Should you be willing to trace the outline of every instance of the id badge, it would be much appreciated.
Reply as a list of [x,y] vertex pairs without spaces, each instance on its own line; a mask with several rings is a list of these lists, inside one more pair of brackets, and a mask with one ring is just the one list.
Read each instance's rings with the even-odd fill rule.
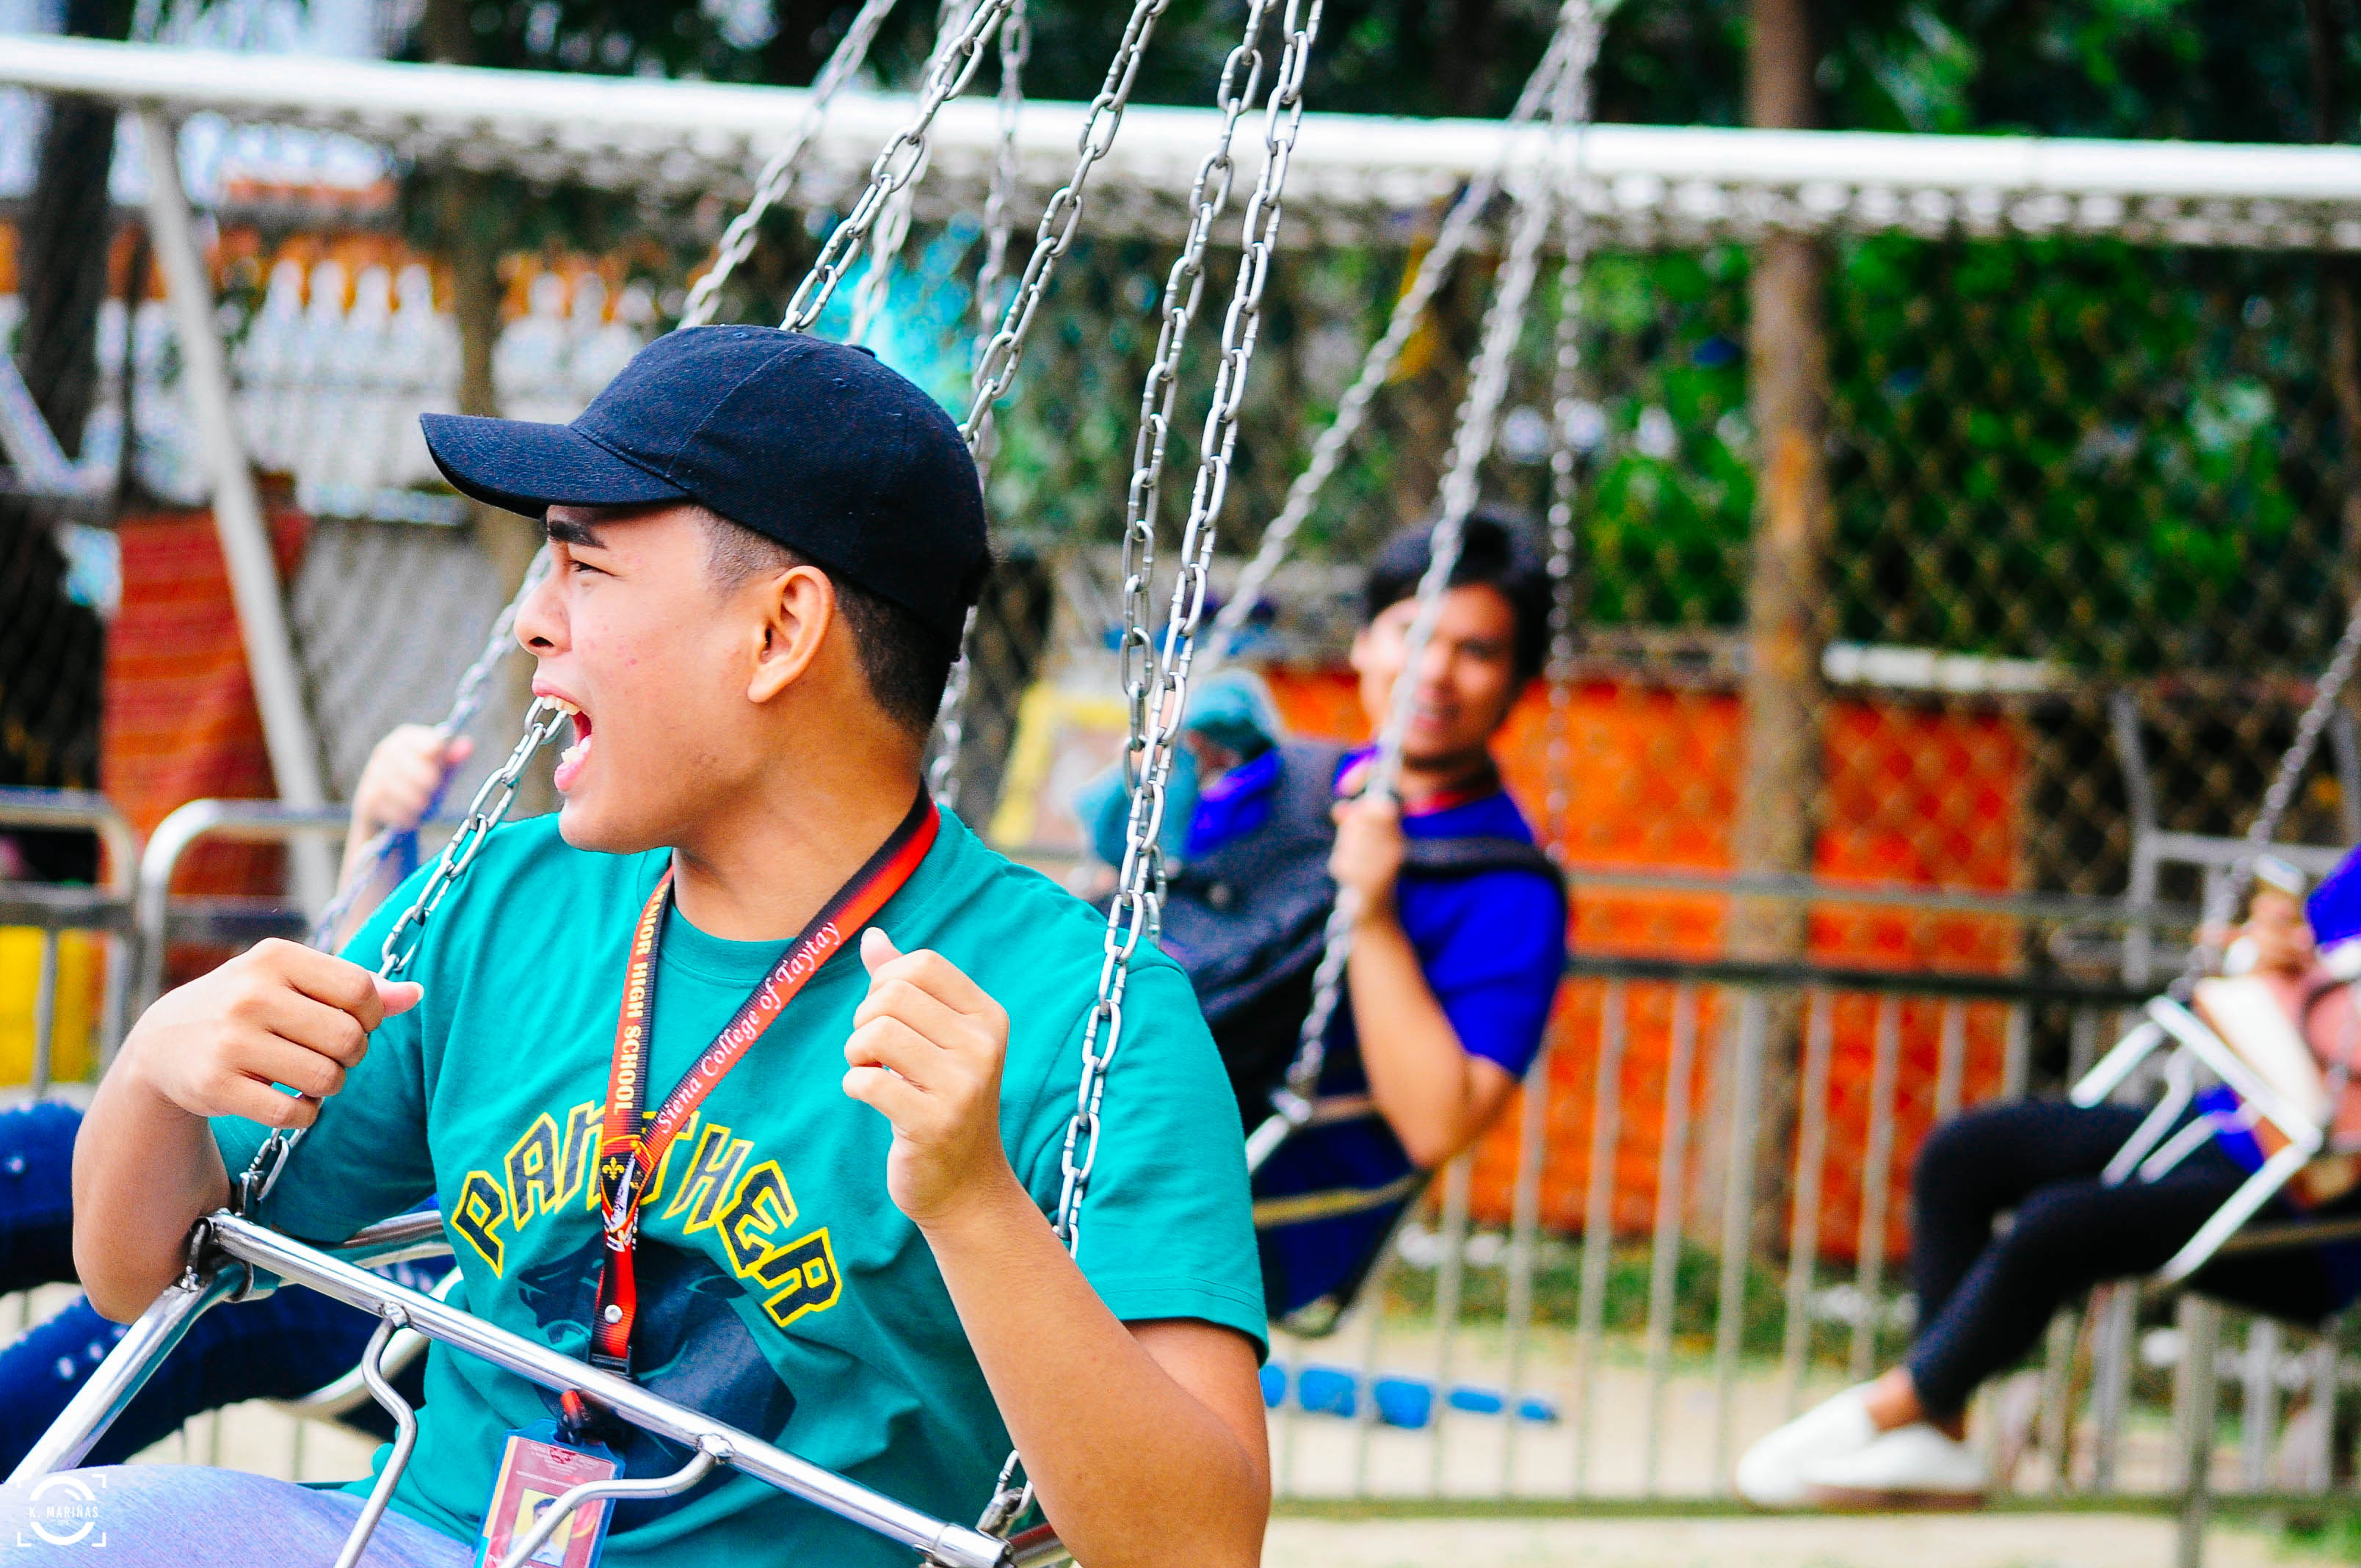
[[[484,1516],[474,1568],[500,1568],[515,1543],[531,1532],[544,1512],[566,1491],[585,1482],[609,1480],[620,1472],[620,1461],[611,1449],[599,1444],[572,1445],[559,1440],[555,1420],[544,1420],[508,1434],[497,1479]],[[602,1498],[579,1508],[528,1560],[536,1568],[596,1568],[603,1546],[611,1502]]]

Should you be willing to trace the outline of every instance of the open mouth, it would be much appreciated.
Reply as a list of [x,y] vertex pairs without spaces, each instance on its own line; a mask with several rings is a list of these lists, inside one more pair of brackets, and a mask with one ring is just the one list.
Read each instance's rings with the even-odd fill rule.
[[572,720],[575,740],[561,752],[553,774],[553,784],[561,794],[568,791],[580,778],[591,752],[593,726],[589,716],[572,703],[553,696],[549,699]]

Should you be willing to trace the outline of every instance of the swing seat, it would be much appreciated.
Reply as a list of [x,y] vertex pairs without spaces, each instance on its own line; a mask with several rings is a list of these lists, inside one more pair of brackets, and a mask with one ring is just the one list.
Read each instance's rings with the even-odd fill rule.
[[189,1269],[130,1328],[9,1477],[22,1483],[75,1466],[203,1311],[223,1301],[247,1299],[283,1282],[300,1284],[377,1317],[380,1324],[357,1369],[361,1382],[395,1421],[398,1436],[340,1560],[357,1561],[412,1454],[417,1433],[416,1414],[385,1379],[384,1354],[398,1330],[474,1354],[554,1392],[578,1391],[626,1421],[692,1451],[691,1460],[673,1475],[590,1483],[568,1492],[545,1510],[534,1532],[512,1548],[510,1564],[522,1563],[577,1508],[605,1499],[654,1497],[686,1491],[720,1465],[730,1467],[913,1549],[928,1562],[952,1568],[1023,1568],[1060,1560],[1063,1549],[1047,1529],[1030,1532],[1013,1544],[970,1528],[933,1518],[632,1383],[368,1270],[371,1265],[428,1255],[443,1243],[440,1213],[410,1214],[372,1226],[333,1250],[315,1249],[224,1210],[200,1222],[192,1236]]
[[[2141,1021],[2073,1088],[2069,1098],[2077,1105],[2093,1106],[2108,1099],[2145,1061],[2165,1050],[2165,1092],[2102,1174],[2108,1184],[2158,1179],[2225,1125],[2250,1133],[2263,1157],[2261,1164],[2158,1273],[2162,1283],[2181,1283],[2207,1263],[2274,1198],[2287,1192],[2307,1207],[2331,1201],[2361,1180],[2361,1139],[2337,1127],[2356,1014],[2347,984],[2312,987],[2257,974],[2200,980],[2187,1007],[2167,996],[2150,1000]],[[2235,1113],[2211,1112],[2173,1131],[2197,1097],[2201,1070],[2224,1086],[2235,1100]],[[2270,1227],[2290,1234],[2284,1245],[2301,1245],[2301,1225]]]

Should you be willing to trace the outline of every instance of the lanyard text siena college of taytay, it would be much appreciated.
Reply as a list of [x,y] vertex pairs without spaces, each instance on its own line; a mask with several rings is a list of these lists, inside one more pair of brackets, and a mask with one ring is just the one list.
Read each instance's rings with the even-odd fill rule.
[[851,933],[858,932],[909,879],[932,846],[939,829],[939,815],[923,792],[893,834],[815,916],[662,1102],[646,1110],[646,1083],[652,1049],[656,954],[671,894],[671,873],[660,880],[639,917],[631,948],[599,1145],[598,1173],[605,1249],[588,1357],[595,1365],[628,1376],[637,1302],[634,1264],[638,1213],[648,1182],[697,1109]]

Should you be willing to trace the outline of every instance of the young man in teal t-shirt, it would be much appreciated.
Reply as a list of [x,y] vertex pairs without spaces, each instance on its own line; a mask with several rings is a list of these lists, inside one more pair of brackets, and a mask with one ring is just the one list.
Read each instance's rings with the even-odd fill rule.
[[[397,984],[346,960],[270,942],[161,1000],[136,1027],[92,1108],[76,1159],[77,1260],[93,1302],[128,1319],[178,1274],[189,1224],[217,1206],[271,1127],[310,1128],[257,1217],[296,1236],[327,1242],[439,1193],[472,1312],[570,1354],[603,1358],[654,1390],[941,1518],[973,1517],[1013,1437],[1051,1523],[1093,1568],[1167,1561],[1253,1563],[1268,1487],[1256,1365],[1264,1332],[1239,1135],[1213,1047],[1179,970],[1144,948],[1134,965],[1075,1260],[1049,1227],[1103,953],[1099,916],[995,854],[922,798],[919,763],[961,621],[988,564],[975,472],[949,419],[911,385],[861,353],[799,334],[736,327],[680,331],[653,345],[569,427],[428,416],[428,442],[448,478],[467,494],[545,518],[556,568],[518,619],[540,693],[574,709],[576,738],[555,766],[562,812],[495,832]],[[442,1567],[469,1562],[506,1434],[571,1411],[534,1385],[436,1346],[417,1446],[380,1537],[387,1562]],[[907,1551],[726,1470],[682,1496],[616,1509],[607,1563],[906,1563]],[[194,1527],[223,1563],[276,1564],[349,1524],[357,1499],[211,1472],[111,1473],[115,1543],[167,1560]],[[688,1457],[645,1433],[608,1430],[632,1476],[664,1475]],[[368,962],[416,887],[396,893],[347,951]],[[637,1197],[637,1239],[622,1248],[601,1217],[621,1190]]]

